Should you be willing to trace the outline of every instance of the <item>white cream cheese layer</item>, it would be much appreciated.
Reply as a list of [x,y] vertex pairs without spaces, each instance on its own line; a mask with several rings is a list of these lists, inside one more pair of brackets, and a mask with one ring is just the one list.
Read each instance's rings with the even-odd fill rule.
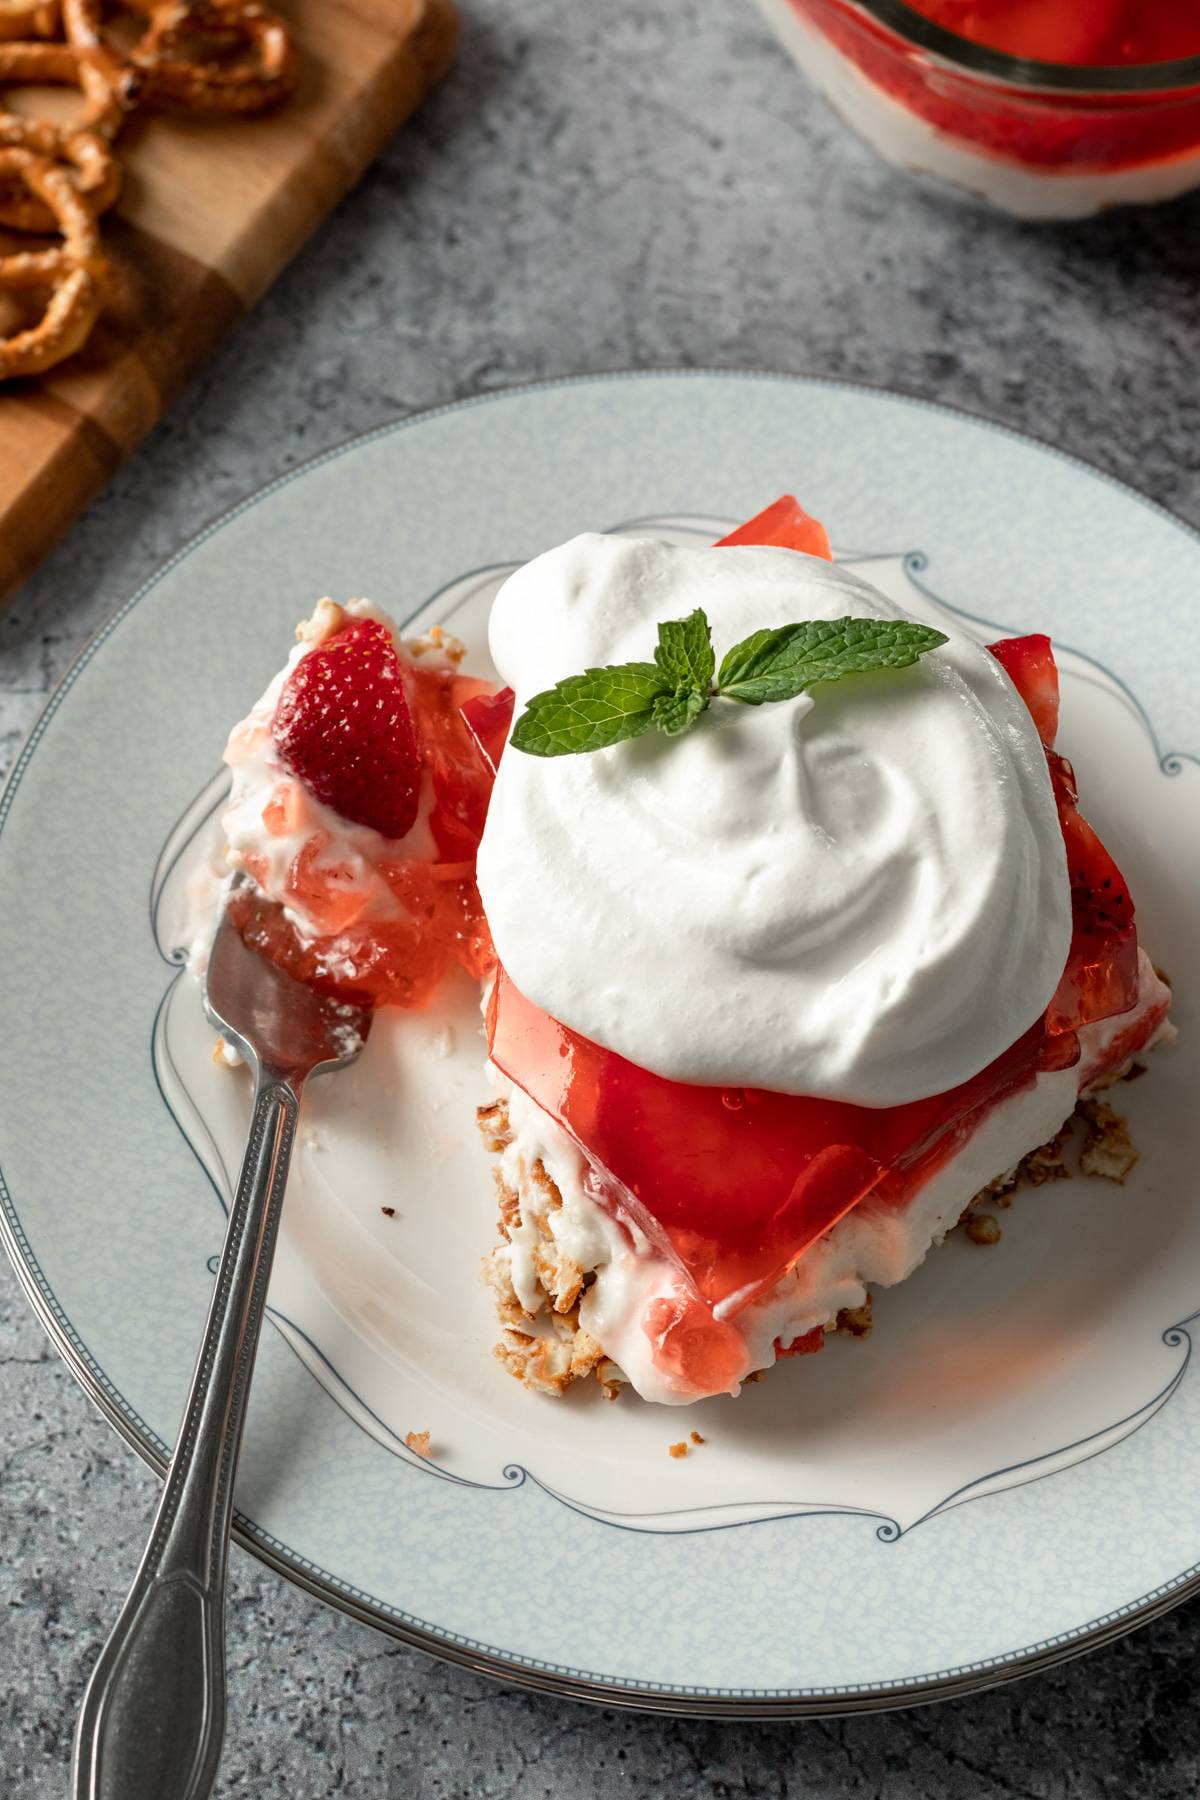
[[[1064,848],[1043,750],[1028,710],[998,663],[972,639],[960,635],[907,670],[853,677],[787,702],[748,707],[717,700],[682,739],[652,734],[592,754],[539,758],[508,748],[500,766],[479,858],[479,886],[501,964],[527,997],[570,1027],[657,1074],[690,1083],[748,1085],[885,1107],[948,1090],[988,1065],[1043,1013],[1069,952],[1070,910]],[[809,619],[904,616],[900,608],[856,576],[819,559],[776,548],[693,549],[589,534],[542,555],[512,576],[494,602],[490,634],[493,659],[522,707],[532,695],[590,666],[651,659],[659,623],[704,607],[720,654],[756,629]]]

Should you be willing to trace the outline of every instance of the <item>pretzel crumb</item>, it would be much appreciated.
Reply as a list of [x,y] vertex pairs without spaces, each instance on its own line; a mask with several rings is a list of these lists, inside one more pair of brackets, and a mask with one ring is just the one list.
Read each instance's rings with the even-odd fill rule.
[[674,1459],[680,1459],[686,1457],[689,1453],[689,1444],[685,1441],[679,1441],[668,1446],[669,1455]]
[[705,1438],[698,1432],[693,1430],[690,1434],[691,1442],[696,1445],[701,1445],[706,1442]]
[[999,1224],[992,1215],[979,1213],[970,1215],[964,1226],[967,1237],[973,1242],[981,1245],[992,1245],[1000,1241],[1002,1234]]
[[405,647],[409,655],[416,660],[431,652],[445,657],[455,666],[461,663],[466,654],[466,646],[463,641],[440,625],[434,625],[423,634],[406,642]]
[[1079,1101],[1077,1112],[1084,1125],[1084,1140],[1079,1161],[1082,1173],[1099,1176],[1121,1186],[1136,1163],[1138,1154],[1129,1134],[1127,1121],[1103,1100],[1089,1099]]
[[395,1207],[388,1205],[382,1205],[380,1209],[383,1215],[389,1218],[393,1218],[397,1215]]
[[832,1329],[857,1338],[864,1338],[870,1335],[873,1327],[873,1297],[869,1293],[861,1306],[853,1308],[842,1308],[838,1313]]
[[347,622],[348,614],[342,606],[328,596],[318,601],[310,618],[298,623],[295,630],[296,640],[312,648],[338,633]]
[[431,1442],[431,1433],[427,1430],[408,1432],[405,1437],[405,1446],[418,1456],[424,1458],[430,1456]]
[[476,1121],[486,1149],[498,1155],[512,1143],[512,1132],[509,1124],[507,1104],[503,1101],[497,1101],[488,1105],[478,1106],[476,1113]]

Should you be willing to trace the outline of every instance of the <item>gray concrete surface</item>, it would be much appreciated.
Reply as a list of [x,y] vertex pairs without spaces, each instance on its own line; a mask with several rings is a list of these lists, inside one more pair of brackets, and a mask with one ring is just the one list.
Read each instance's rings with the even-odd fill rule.
[[[638,365],[726,364],[843,374],[958,403],[1049,438],[1099,463],[1200,523],[1200,399],[1196,379],[1200,204],[1035,230],[942,203],[881,168],[808,93],[742,0],[464,0],[469,16],[458,70],[272,291],[221,357],[0,619],[0,771],[85,639],[170,551],[220,510],[295,462],[398,414],[536,376]],[[1093,1657],[1017,1686],[937,1709],[833,1723],[759,1727],[649,1720],[529,1696],[434,1664],[324,1610],[235,1552],[232,1575],[230,1727],[219,1795],[260,1800],[554,1795],[560,1800],[742,1796],[1175,1800],[1200,1786],[1200,1612],[1194,1604]],[[63,1794],[72,1719],[84,1678],[132,1568],[154,1497],[150,1477],[86,1405],[4,1270],[0,1277],[0,1594],[0,1791],[14,1800]]]

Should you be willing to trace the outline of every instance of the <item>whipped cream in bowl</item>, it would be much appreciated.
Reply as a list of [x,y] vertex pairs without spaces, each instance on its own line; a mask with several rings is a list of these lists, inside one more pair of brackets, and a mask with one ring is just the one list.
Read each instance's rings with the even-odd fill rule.
[[[651,734],[588,754],[538,758],[509,747],[502,759],[479,856],[479,885],[500,963],[527,998],[572,1029],[665,1078],[707,1085],[746,1085],[883,1107],[947,1091],[987,1066],[1040,1017],[1067,961],[1072,919],[1064,847],[1044,751],[1028,709],[997,662],[972,639],[957,635],[907,669],[847,678],[785,702],[752,707],[718,699],[682,738]],[[753,547],[688,548],[589,533],[535,559],[511,577],[494,602],[489,640],[496,667],[515,691],[517,716],[533,695],[588,667],[649,659],[658,623],[705,609],[718,655],[759,628],[844,617],[905,618],[903,610],[848,570],[789,550]]]

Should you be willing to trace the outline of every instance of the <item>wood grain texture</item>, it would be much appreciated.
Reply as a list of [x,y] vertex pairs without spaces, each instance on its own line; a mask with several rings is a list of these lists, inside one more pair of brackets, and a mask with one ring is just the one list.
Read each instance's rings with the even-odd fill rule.
[[164,412],[245,311],[256,300],[449,66],[458,36],[454,0],[280,0],[298,41],[299,69],[296,93],[279,112],[243,121],[146,112],[134,117],[117,143],[125,174],[121,195],[103,225],[114,276],[103,316],[82,352],[39,379],[0,386],[0,599],[27,576]]

